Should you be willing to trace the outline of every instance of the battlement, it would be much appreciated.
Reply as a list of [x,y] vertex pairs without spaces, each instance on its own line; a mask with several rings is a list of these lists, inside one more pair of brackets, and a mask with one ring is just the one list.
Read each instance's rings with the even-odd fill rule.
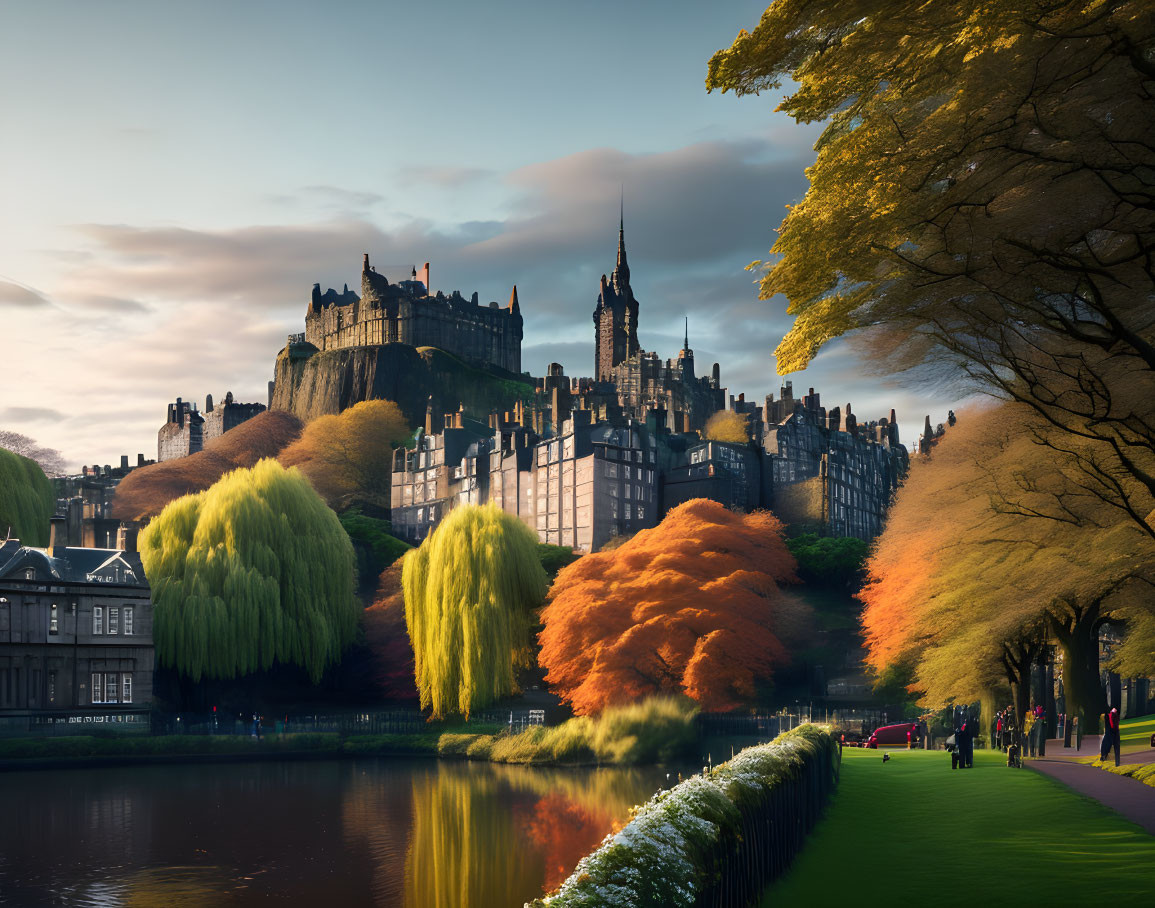
[[429,290],[430,266],[427,261],[419,272],[414,266],[409,280],[391,281],[370,264],[368,254],[364,254],[360,297],[346,286],[341,293],[331,288],[324,292],[315,283],[306,313],[304,339],[321,350],[401,343],[416,347],[431,346],[476,362],[495,365],[514,373],[520,373],[523,322],[515,285],[506,307],[494,302],[480,305],[476,291],[468,300],[457,290],[448,295]]

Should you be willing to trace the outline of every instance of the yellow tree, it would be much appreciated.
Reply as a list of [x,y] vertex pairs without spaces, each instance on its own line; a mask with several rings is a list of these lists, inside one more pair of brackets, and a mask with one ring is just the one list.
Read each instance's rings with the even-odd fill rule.
[[396,404],[390,401],[373,400],[361,402],[337,415],[322,416],[307,424],[299,439],[282,451],[278,458],[284,466],[298,466],[321,496],[334,508],[341,509],[356,501],[364,501],[386,507],[389,501],[393,449],[410,438],[412,431]]
[[744,415],[730,410],[722,410],[713,414],[706,423],[705,430],[705,436],[708,440],[744,444],[749,441],[749,435],[747,419]]
[[797,86],[779,107],[801,122],[827,121],[806,195],[784,220],[761,285],[763,298],[784,293],[795,321],[777,351],[779,373],[802,370],[828,340],[859,329],[876,362],[891,371],[946,364],[955,376],[1029,405],[1040,418],[1035,432],[1060,455],[1080,462],[1072,482],[1095,491],[1154,539],[1155,498],[1155,273],[1150,264],[1155,246],[1155,60],[1155,10],[1147,0],[969,0],[934,4],[919,0],[775,0],[752,33],[743,33],[710,60],[707,87],[744,94],[773,88],[789,77]]
[[516,670],[530,666],[530,629],[547,590],[547,578],[538,556],[536,536],[523,522],[492,505],[456,507],[417,549],[405,554],[402,573],[406,624],[413,650],[416,681],[422,708],[429,708],[436,719],[455,712],[468,717],[472,712],[517,691]]
[[[914,667],[914,684],[929,705],[939,706],[953,699],[972,701],[1009,682],[1020,716],[1025,708],[1030,666],[1046,639],[1057,639],[1063,648],[1068,712],[1081,711],[1092,728],[1105,700],[1099,682],[1097,640],[1102,622],[1150,615],[1149,594],[1155,575],[1155,547],[1148,536],[1101,499],[1072,493],[1066,465],[1031,433],[1032,410],[1009,402],[991,410],[966,412],[927,458],[917,461],[889,513],[887,524],[868,562],[868,583],[859,597],[866,603],[863,620],[870,664],[879,672],[904,663]],[[1060,493],[1065,511],[1061,518],[1039,516]]]

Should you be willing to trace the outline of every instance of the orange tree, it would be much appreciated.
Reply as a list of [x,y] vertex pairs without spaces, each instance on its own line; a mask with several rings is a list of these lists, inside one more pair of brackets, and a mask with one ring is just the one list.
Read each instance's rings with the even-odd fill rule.
[[788,659],[775,627],[796,604],[784,595],[779,585],[795,581],[795,561],[784,544],[781,523],[770,513],[737,514],[710,500],[696,499],[671,510],[658,527],[641,532],[614,550],[587,555],[560,571],[542,615],[540,664],[547,670],[546,682],[580,714],[596,713],[607,706],[662,692],[682,692],[712,710],[728,710],[753,697],[757,680],[770,678],[775,667]]

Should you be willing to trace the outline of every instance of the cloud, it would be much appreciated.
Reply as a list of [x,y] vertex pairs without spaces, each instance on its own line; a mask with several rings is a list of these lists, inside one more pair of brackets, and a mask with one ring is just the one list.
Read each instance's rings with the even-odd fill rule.
[[64,414],[57,410],[49,408],[33,407],[9,407],[0,412],[0,421],[7,423],[23,423],[47,421],[56,421],[64,419]]
[[0,306],[10,306],[22,308],[33,308],[52,305],[50,301],[42,294],[34,289],[25,285],[0,279]]
[[97,294],[93,294],[61,301],[72,308],[117,314],[132,313],[142,313],[151,311],[151,307],[138,301],[121,297],[116,297]]

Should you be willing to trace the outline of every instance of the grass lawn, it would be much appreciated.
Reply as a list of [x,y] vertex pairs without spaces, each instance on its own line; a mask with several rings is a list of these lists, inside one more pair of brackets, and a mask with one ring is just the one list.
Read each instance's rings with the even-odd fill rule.
[[1150,737],[1155,731],[1155,714],[1126,720],[1121,723],[1121,745],[1124,750],[1133,752],[1139,750],[1150,748]]
[[885,765],[878,750],[845,749],[841,781],[827,812],[788,874],[766,892],[761,905],[879,905],[906,902],[933,905],[988,905],[1091,904],[1148,905],[1155,890],[1155,838],[1106,808],[1033,771],[1008,769],[1002,754],[976,750],[974,769],[953,772],[946,752],[895,751]]

